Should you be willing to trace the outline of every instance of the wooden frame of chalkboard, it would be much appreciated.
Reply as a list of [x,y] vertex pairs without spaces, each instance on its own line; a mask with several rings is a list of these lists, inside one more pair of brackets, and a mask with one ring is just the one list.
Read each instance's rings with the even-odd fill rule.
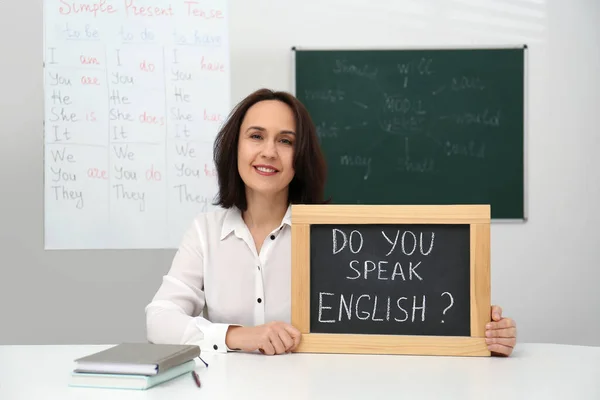
[[[291,323],[302,332],[301,342],[295,351],[311,353],[401,354],[418,355],[479,356],[487,356],[491,354],[485,341],[485,324],[490,321],[490,205],[333,205],[293,205],[291,210],[292,230]],[[437,230],[447,227],[459,227],[468,234],[462,236],[463,246],[469,254],[459,262],[464,264],[466,287],[463,309],[469,311],[465,321],[466,334],[407,334],[395,332],[379,333],[358,333],[354,330],[344,331],[343,327],[335,333],[323,333],[311,329],[314,319],[314,303],[319,304],[319,319],[323,308],[333,309],[331,316],[338,315],[334,300],[329,303],[332,307],[322,307],[322,296],[317,303],[314,299],[311,284],[323,286],[321,280],[314,282],[315,274],[320,274],[330,266],[339,271],[343,265],[330,259],[315,259],[315,246],[324,246],[324,237],[310,234],[320,227],[326,227],[332,233],[331,226],[339,232],[361,229],[373,226],[380,230],[419,226]],[[440,241],[454,241],[458,235],[451,231],[445,236],[436,236],[436,247]],[[358,299],[354,305],[346,305],[349,319],[351,312],[359,313]],[[341,290],[344,283],[336,282],[328,286],[328,291]],[[343,237],[343,247],[348,243],[351,251],[353,237]],[[344,299],[339,301],[339,315],[342,319]],[[443,264],[455,255],[442,254]],[[390,319],[390,301],[388,296],[387,308],[388,322]],[[367,249],[369,256],[376,257],[373,247]],[[370,247],[368,233],[364,242],[364,248]],[[437,333],[449,326],[438,324]],[[332,253],[336,254],[336,240],[334,236]],[[386,239],[391,245],[394,241],[393,234]],[[386,318],[375,319],[376,311],[373,307],[373,320],[381,321]],[[318,271],[314,269],[313,261],[320,263]],[[355,243],[352,258],[358,252]],[[440,301],[439,292],[433,301]],[[361,235],[360,244],[361,249],[364,241]],[[366,279],[367,271],[366,262],[364,273]],[[451,244],[446,248],[451,249],[456,246]],[[330,328],[336,324],[326,324]],[[421,253],[424,246],[421,240]],[[413,322],[415,313],[413,304]]]
[[[375,46],[363,47],[351,45],[333,47],[316,45],[307,46],[297,45],[291,46],[291,57],[290,92],[301,100],[310,110],[310,106],[298,91],[297,82],[298,73],[296,60],[298,52],[331,52],[348,51],[359,52],[380,51],[422,51],[465,50],[469,51],[488,50],[523,50],[523,56],[523,111],[522,142],[522,176],[522,197],[520,201],[522,208],[522,213],[518,215],[509,214],[499,217],[492,215],[491,222],[496,223],[527,223],[529,216],[529,200],[528,183],[529,179],[528,162],[528,145],[529,129],[528,125],[529,115],[529,62],[528,45],[524,43],[495,43],[474,45],[470,44],[422,45],[388,46]],[[508,196],[508,190],[501,190],[497,193],[502,193],[502,197]],[[311,113],[317,125],[320,121],[317,115],[315,119],[315,113]],[[374,204],[367,202],[360,202],[360,204]],[[500,181],[494,178],[487,181]],[[325,114],[331,115],[328,109]],[[411,201],[409,204],[418,204]],[[370,192],[368,189],[363,192]],[[496,212],[500,208],[496,207]],[[427,202],[423,204],[431,204]]]

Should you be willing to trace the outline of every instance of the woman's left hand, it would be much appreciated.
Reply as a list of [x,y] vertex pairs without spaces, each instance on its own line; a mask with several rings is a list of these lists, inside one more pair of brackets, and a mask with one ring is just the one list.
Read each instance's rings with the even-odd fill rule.
[[516,323],[511,318],[502,318],[502,308],[498,306],[492,306],[491,313],[492,321],[486,325],[486,341],[488,348],[494,356],[510,356],[516,344],[516,337],[517,333],[516,328]]

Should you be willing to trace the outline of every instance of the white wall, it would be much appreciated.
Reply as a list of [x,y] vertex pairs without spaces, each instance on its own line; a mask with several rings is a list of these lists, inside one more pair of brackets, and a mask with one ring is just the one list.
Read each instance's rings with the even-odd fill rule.
[[[600,170],[598,118],[600,111],[600,2],[593,0],[548,1],[540,0],[302,0],[231,0],[229,6],[233,102],[261,86],[291,90],[291,46],[395,47],[429,45],[529,44],[528,188],[529,220],[524,224],[495,224],[492,228],[492,301],[503,306],[506,315],[517,319],[520,341],[600,345],[600,291],[595,290],[600,277],[600,250],[596,247],[600,222]],[[3,0],[0,5],[0,133],[3,138],[0,153],[2,192],[0,212],[0,343],[108,343],[144,339],[144,308],[167,270],[174,251],[101,251],[43,252],[43,180],[42,1]]]

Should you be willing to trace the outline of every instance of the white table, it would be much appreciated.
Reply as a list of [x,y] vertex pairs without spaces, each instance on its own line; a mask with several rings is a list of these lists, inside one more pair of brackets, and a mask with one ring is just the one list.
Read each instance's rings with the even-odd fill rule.
[[127,399],[234,399],[238,400],[261,399],[358,399],[363,400],[388,399],[562,399],[600,399],[600,347],[592,347],[540,344],[519,344],[511,358],[475,358],[416,356],[393,356],[294,354],[275,356],[239,353],[219,354],[204,354],[202,358],[209,363],[208,369],[198,361],[196,369],[201,377],[202,387],[198,389],[189,374],[145,391],[79,388],[69,388],[67,382],[74,359],[110,347],[78,345],[60,346],[0,346],[0,400],[62,399],[108,399],[112,400]]

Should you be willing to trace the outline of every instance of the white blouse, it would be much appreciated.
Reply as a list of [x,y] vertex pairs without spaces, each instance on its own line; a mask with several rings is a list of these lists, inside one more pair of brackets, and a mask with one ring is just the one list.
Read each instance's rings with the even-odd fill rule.
[[291,322],[291,206],[287,211],[279,227],[266,238],[258,255],[252,236],[236,207],[229,209],[220,209],[197,216],[185,234],[167,275],[163,276],[162,284],[152,300],[146,307],[147,339],[153,343],[198,344],[202,351],[226,352],[231,350],[225,344],[225,336],[229,325],[255,326],[272,321]]

